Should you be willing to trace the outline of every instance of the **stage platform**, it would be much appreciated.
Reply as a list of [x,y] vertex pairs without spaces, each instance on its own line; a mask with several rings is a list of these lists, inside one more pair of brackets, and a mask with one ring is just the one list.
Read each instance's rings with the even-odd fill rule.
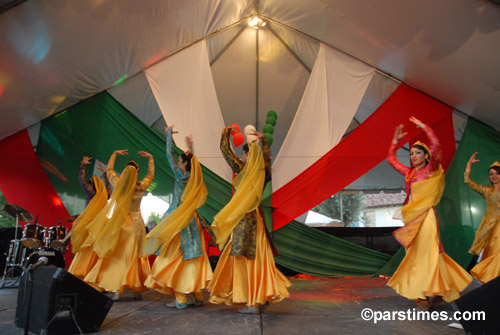
[[[389,321],[364,321],[360,315],[364,309],[381,312],[392,311],[405,313],[417,311],[415,303],[396,294],[390,287],[386,286],[388,278],[307,278],[291,278],[293,285],[290,290],[290,298],[276,304],[272,304],[259,315],[246,315],[238,313],[239,306],[214,305],[207,303],[201,307],[192,307],[182,310],[172,309],[165,305],[174,298],[152,291],[145,292],[141,301],[133,300],[132,292],[125,292],[123,300],[115,302],[97,334],[212,334],[216,335],[227,334],[302,334],[427,334],[466,334],[463,330],[448,326],[455,321],[450,320],[424,321],[395,320]],[[14,321],[17,298],[17,288],[1,288],[0,293],[0,335],[16,335],[24,333],[24,329],[16,327]],[[444,312],[451,316],[457,309],[455,304],[444,303],[430,310]],[[475,282],[465,291],[469,291],[480,284]]]

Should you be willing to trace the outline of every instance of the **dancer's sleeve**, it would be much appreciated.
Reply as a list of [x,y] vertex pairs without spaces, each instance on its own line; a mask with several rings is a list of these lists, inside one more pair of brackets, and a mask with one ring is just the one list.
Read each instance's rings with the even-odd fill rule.
[[488,187],[475,183],[470,177],[470,172],[465,172],[464,175],[464,181],[467,186],[472,190],[484,197],[485,197],[486,193]]
[[220,149],[222,153],[224,158],[234,173],[239,173],[243,166],[243,161],[237,157],[230,147],[229,139],[231,126],[224,128],[222,133],[220,145]]
[[116,152],[112,152],[114,153],[111,155],[107,165],[106,174],[109,181],[113,187],[115,186],[119,178],[114,170],[114,166],[116,158]]
[[397,143],[391,142],[391,146],[390,146],[387,159],[389,163],[395,170],[404,175],[405,175],[409,172],[410,168],[404,165],[397,160],[396,155],[396,147]]

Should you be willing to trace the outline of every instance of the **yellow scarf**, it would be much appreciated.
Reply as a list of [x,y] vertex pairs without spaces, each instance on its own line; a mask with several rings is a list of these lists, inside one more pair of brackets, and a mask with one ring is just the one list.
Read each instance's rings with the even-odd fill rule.
[[221,250],[234,229],[247,213],[256,209],[259,205],[261,200],[265,176],[265,166],[262,151],[259,145],[255,143],[250,143],[248,157],[244,167],[238,176],[234,179],[233,184],[236,190],[232,198],[226,206],[215,216],[211,227],[213,230],[220,250]]
[[393,233],[396,239],[406,248],[410,246],[419,231],[428,210],[438,204],[441,198],[445,184],[444,173],[441,164],[438,169],[430,174],[427,179],[411,184],[411,199],[402,209],[403,221],[405,222],[405,226],[397,230]]
[[130,206],[136,187],[138,175],[137,170],[134,166],[127,165],[123,171],[115,187],[107,204],[92,221],[88,226],[89,236],[82,247],[93,245],[94,251],[102,258],[109,257],[114,251],[118,241],[121,228],[129,217]]
[[207,195],[207,190],[203,179],[202,168],[194,154],[191,159],[191,167],[190,176],[185,188],[181,197],[181,204],[172,212],[167,216],[150,232],[146,235],[144,243],[144,254],[148,255],[153,254],[162,246],[165,248],[175,235],[188,226],[192,220],[196,210],[205,204]]
[[87,228],[89,224],[106,205],[108,198],[107,190],[104,183],[101,178],[95,176],[91,178],[95,187],[96,192],[94,196],[83,211],[78,217],[75,221],[72,229],[71,236],[71,243],[73,252],[77,252],[81,250],[82,245],[88,236]]

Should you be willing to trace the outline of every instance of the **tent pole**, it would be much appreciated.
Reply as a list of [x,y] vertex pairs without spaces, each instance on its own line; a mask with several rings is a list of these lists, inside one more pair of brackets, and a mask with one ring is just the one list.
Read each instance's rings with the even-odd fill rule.
[[258,128],[259,117],[258,119],[259,105],[259,29],[256,29],[256,117],[255,126],[256,130],[260,130]]

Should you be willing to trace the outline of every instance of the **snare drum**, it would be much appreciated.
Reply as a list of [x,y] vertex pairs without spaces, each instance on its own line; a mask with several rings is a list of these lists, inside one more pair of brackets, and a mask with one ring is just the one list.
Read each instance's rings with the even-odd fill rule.
[[[67,228],[63,226],[53,226],[49,228],[48,227],[47,236],[47,240],[46,245],[55,248],[59,246],[61,241],[66,237],[67,233]],[[59,243],[55,244],[54,241],[59,241]]]
[[41,246],[43,242],[45,232],[45,228],[41,225],[39,225],[34,223],[30,223],[25,225],[23,232],[23,235],[21,240],[21,244],[25,247],[35,249]]

